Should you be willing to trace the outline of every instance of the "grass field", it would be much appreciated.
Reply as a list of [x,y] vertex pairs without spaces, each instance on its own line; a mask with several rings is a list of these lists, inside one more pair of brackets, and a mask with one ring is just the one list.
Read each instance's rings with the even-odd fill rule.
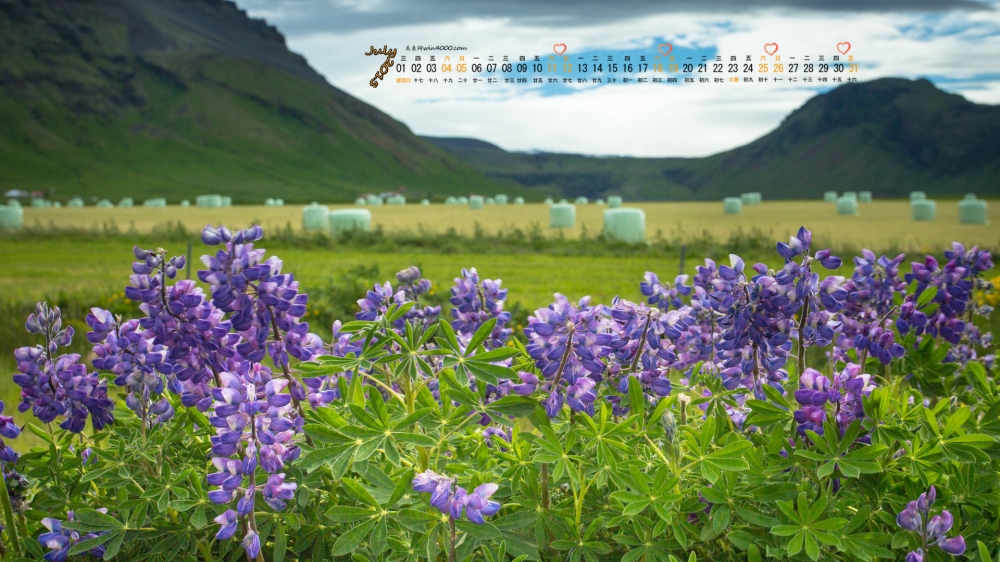
[[[911,221],[909,203],[902,201],[880,201],[860,205],[860,216],[838,216],[832,203],[779,201],[744,208],[742,215],[724,215],[721,203],[647,203],[625,204],[646,211],[647,238],[683,239],[702,236],[706,232],[717,239],[725,239],[738,230],[762,229],[776,240],[786,239],[802,225],[812,229],[817,243],[825,245],[898,249],[919,252],[939,251],[953,241],[1000,249],[1000,201],[990,206],[987,225],[959,224],[956,201],[939,201],[936,220],[932,222]],[[560,232],[548,229],[548,206],[540,204],[489,206],[478,212],[463,206],[430,205],[409,205],[369,207],[373,215],[373,223],[388,232],[409,231],[445,232],[450,228],[463,235],[474,235],[477,223],[486,233],[517,228],[527,230],[538,224],[548,235],[578,237],[584,228],[591,237],[601,231],[604,206],[592,205],[577,206],[577,227]],[[145,232],[168,221],[180,221],[188,228],[199,229],[207,223],[240,226],[256,222],[268,229],[290,225],[294,228],[302,228],[301,206],[272,207],[254,206],[214,209],[171,206],[166,208],[97,208],[25,209],[25,225],[92,228],[113,222],[120,228]],[[333,206],[330,209],[355,207]]]

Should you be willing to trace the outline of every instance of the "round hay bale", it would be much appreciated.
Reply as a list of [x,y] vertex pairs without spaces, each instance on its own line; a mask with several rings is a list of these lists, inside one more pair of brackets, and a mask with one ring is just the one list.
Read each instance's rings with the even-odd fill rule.
[[568,204],[568,200],[564,198],[559,201],[559,204]]
[[134,206],[134,202],[132,198],[131,198],[125,197],[127,198],[124,198],[118,203],[118,207],[125,208],[130,208]]
[[971,199],[965,199],[958,202],[959,212],[959,222],[965,224],[987,224],[987,203],[985,200]]
[[380,206],[384,204],[383,200],[380,196],[374,195],[369,195],[367,198],[368,205],[373,206]]
[[478,210],[483,208],[484,204],[484,197],[477,195],[472,195],[468,199],[469,208],[473,210]]
[[605,203],[606,202],[602,199],[597,199],[595,202],[595,204],[600,205],[604,205]]
[[273,198],[266,198],[264,204],[267,207],[271,207],[275,206],[275,199]]
[[280,207],[284,205],[284,200],[280,198],[276,198],[275,201],[275,206],[279,206]]
[[306,230],[319,230],[328,228],[328,222],[329,208],[314,202],[308,206],[303,207],[303,228]]
[[496,203],[494,198],[492,197],[486,197],[484,201],[485,205],[495,205]]
[[830,203],[836,203],[838,198],[836,191],[826,191],[824,194],[824,201]]
[[210,195],[203,195],[197,197],[197,206],[203,208],[218,208],[222,207],[222,196],[215,194]]
[[32,198],[31,203],[31,207],[36,208],[46,208],[46,200],[41,198]]
[[724,214],[741,214],[743,205],[742,198],[738,197],[728,197],[724,199]]
[[461,196],[457,198],[457,203],[461,205],[468,205],[470,202],[469,198],[465,196]]
[[508,203],[508,196],[504,194],[497,194],[494,198],[495,201],[497,205],[507,205]]
[[861,191],[858,195],[859,202],[864,203],[872,203],[872,193],[869,191]]
[[975,193],[968,193],[964,195],[964,200],[973,200],[977,199],[977,197]]
[[607,199],[607,203],[609,208],[618,208],[622,206],[623,200],[621,196],[609,196]]
[[837,215],[849,215],[853,216],[858,215],[858,207],[856,198],[852,198],[844,196],[838,199],[837,204]]
[[516,196],[513,202],[517,205],[522,205],[526,202],[525,201],[523,197],[518,196],[517,198]]
[[857,192],[851,191],[846,191],[842,196],[842,198],[847,198],[852,199],[856,201],[858,200],[858,196]]
[[762,202],[762,194],[759,192],[753,192],[754,204],[761,204]]
[[445,200],[445,204],[448,205],[454,205],[458,202],[456,197],[452,196],[448,196]]
[[24,209],[19,205],[15,206],[9,205],[0,206],[0,229],[9,230],[20,230],[23,226],[23,217]]
[[752,206],[754,203],[753,193],[742,193],[740,196],[743,206]]
[[15,199],[8,199],[7,204],[9,206],[20,207],[22,206],[19,200]]
[[925,192],[919,191],[913,191],[909,193],[909,198],[911,202],[921,200],[925,200],[926,196]]
[[367,201],[365,198],[359,197],[355,200],[355,205],[359,206],[363,206],[366,205]]
[[221,207],[227,208],[232,206],[232,197],[230,196],[221,196]]
[[643,210],[636,208],[616,208],[614,209],[605,209],[604,214],[603,231],[604,235],[614,240],[631,244],[645,242],[645,214]]
[[56,201],[52,203],[52,206],[55,208],[61,208],[62,206],[61,202],[57,201]]
[[105,199],[100,199],[95,205],[95,207],[102,208],[111,208],[115,206],[109,201],[110,200]]
[[328,222],[329,232],[332,236],[336,236],[343,232],[354,231],[362,231],[366,232],[371,230],[372,213],[366,209],[346,209],[331,211],[328,215]]
[[550,205],[554,204],[554,200],[551,198],[547,198],[544,200],[544,204],[549,205]]
[[575,226],[576,213],[576,209],[574,205],[566,203],[553,204],[550,208],[550,228],[571,228]]
[[422,199],[421,201],[421,205],[428,206],[431,204],[429,200],[427,199]]
[[386,201],[387,205],[397,206],[401,206],[406,204],[406,200],[405,196],[401,195],[394,195],[389,197]]
[[575,204],[580,205],[586,205],[590,202],[589,201],[586,197],[580,196],[575,199]]
[[83,199],[78,197],[70,199],[67,203],[67,207],[77,208],[85,206]]
[[912,219],[915,221],[933,221],[936,217],[936,203],[934,200],[922,199],[911,201],[911,207]]
[[190,201],[186,199],[185,199],[181,201],[180,204],[183,207],[190,207]]

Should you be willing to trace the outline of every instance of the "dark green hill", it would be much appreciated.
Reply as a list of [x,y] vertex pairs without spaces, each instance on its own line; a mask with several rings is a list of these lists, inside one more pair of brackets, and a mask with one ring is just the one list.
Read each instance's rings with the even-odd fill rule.
[[411,133],[405,125],[328,84],[302,57],[287,50],[282,34],[262,21],[251,19],[232,3],[219,0],[0,0],[0,189],[20,188],[53,191],[56,197],[166,197],[174,199],[215,192],[232,195],[238,201],[258,201],[270,195],[291,201],[352,199],[358,193],[406,188],[412,196],[502,191],[527,193],[514,186],[493,180]]
[[427,138],[491,176],[561,195],[597,197],[617,192],[636,199],[712,199],[754,190],[771,199],[818,198],[825,191],[871,190],[876,197],[904,197],[911,190],[922,190],[934,196],[958,196],[971,191],[984,196],[1000,196],[1000,107],[972,103],[961,96],[945,93],[926,80],[880,79],[865,83],[847,84],[813,98],[789,115],[776,130],[745,146],[704,158],[602,158],[550,153],[510,153],[492,145],[469,139]]

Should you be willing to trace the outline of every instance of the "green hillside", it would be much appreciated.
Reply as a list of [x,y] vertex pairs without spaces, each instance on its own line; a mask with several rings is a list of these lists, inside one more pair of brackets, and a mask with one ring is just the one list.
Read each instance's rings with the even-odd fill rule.
[[492,177],[512,180],[523,185],[558,195],[600,197],[617,192],[633,199],[654,200],[714,199],[747,191],[758,191],[770,199],[819,198],[824,191],[871,190],[876,197],[903,197],[913,190],[922,190],[933,196],[956,197],[971,191],[984,196],[1000,196],[1000,107],[972,103],[958,95],[944,93],[925,80],[881,79],[865,83],[847,84],[813,98],[788,116],[776,130],[745,146],[704,158],[616,158],[547,153],[510,153],[488,143],[471,139],[429,138],[433,142]]
[[234,200],[258,202],[266,196],[282,197],[288,201],[350,200],[360,193],[405,189],[412,197],[480,192],[527,193],[517,186],[489,178],[410,132],[405,125],[326,83],[301,57],[288,51],[280,33],[262,21],[250,19],[231,2],[209,0],[0,0],[0,189],[41,189],[62,200],[71,197],[167,197],[173,200],[211,191],[234,196]]

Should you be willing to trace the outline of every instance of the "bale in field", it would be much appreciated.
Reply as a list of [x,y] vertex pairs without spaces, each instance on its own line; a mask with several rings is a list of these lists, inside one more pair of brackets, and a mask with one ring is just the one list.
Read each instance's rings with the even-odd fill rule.
[[458,203],[457,199],[453,196],[448,196],[445,201],[446,206],[447,205],[454,205]]
[[406,197],[402,195],[395,195],[389,197],[386,202],[388,205],[395,206],[401,206],[406,204]]
[[94,207],[101,208],[111,208],[115,206],[108,200],[106,199],[102,199],[96,203]]
[[607,203],[609,208],[618,208],[622,206],[623,200],[621,196],[614,195],[607,198]]
[[523,205],[525,202],[524,198],[519,196],[514,198],[514,204],[519,205]]
[[499,194],[495,195],[494,199],[497,205],[507,205],[508,203],[508,196],[504,194]]
[[824,194],[824,201],[830,203],[836,203],[838,197],[836,191],[826,191]]
[[977,197],[975,193],[966,193],[964,197],[965,200],[973,200],[977,199]]
[[550,228],[571,228],[575,226],[576,210],[574,205],[566,203],[553,204],[550,208]]
[[872,203],[872,193],[869,191],[861,191],[858,196],[860,203]]
[[329,213],[329,207],[313,202],[309,206],[303,207],[303,228],[306,230],[319,230],[328,228],[329,223],[328,219]]
[[595,202],[595,204],[600,205],[604,205],[605,203],[606,202],[602,199],[597,199]]
[[355,200],[355,205],[359,206],[363,206],[366,205],[367,201],[365,198],[359,197]]
[[643,210],[635,208],[616,208],[604,210],[603,234],[610,239],[633,244],[645,241],[645,214]]
[[958,202],[959,214],[959,222],[965,224],[987,224],[987,203],[985,200],[973,199],[965,199]]
[[0,208],[0,229],[5,230],[20,230],[23,226],[23,221],[24,209],[19,205],[2,205]]
[[842,197],[852,199],[856,201],[858,200],[858,196],[857,192],[851,191],[847,191],[846,193],[845,191]]
[[485,200],[485,204],[488,205],[495,205],[495,199],[492,197],[487,197]]
[[554,204],[554,200],[551,198],[547,198],[544,200],[544,204],[549,205],[550,205]]
[[911,207],[912,219],[915,221],[933,221],[936,217],[936,203],[934,200],[922,199],[918,199],[911,202]]
[[364,209],[346,209],[328,212],[328,224],[330,236],[336,236],[343,232],[352,231],[362,231],[366,232],[371,230],[372,215],[370,210]]
[[858,206],[856,198],[847,197],[845,193],[845,196],[838,199],[837,204],[837,215],[849,215],[853,216],[858,215]]
[[477,195],[472,195],[468,200],[469,208],[473,210],[479,210],[483,208],[484,204],[484,197]]
[[457,203],[461,205],[466,205],[470,203],[470,201],[468,197],[464,196],[461,196],[457,198]]
[[221,208],[223,205],[223,201],[222,196],[215,194],[211,194],[209,195],[202,195],[197,197],[196,202],[198,207],[203,208]]
[[80,197],[76,197],[69,200],[67,204],[68,207],[77,208],[85,206],[83,199],[79,198]]
[[575,204],[580,205],[587,205],[589,202],[587,198],[585,197],[581,196],[576,198],[575,203]]
[[742,193],[740,196],[743,206],[752,206],[754,203],[754,198],[752,193]]
[[911,202],[926,199],[926,195],[925,192],[919,191],[911,191],[909,197]]
[[724,214],[741,214],[743,205],[742,198],[738,197],[725,197],[724,200]]

